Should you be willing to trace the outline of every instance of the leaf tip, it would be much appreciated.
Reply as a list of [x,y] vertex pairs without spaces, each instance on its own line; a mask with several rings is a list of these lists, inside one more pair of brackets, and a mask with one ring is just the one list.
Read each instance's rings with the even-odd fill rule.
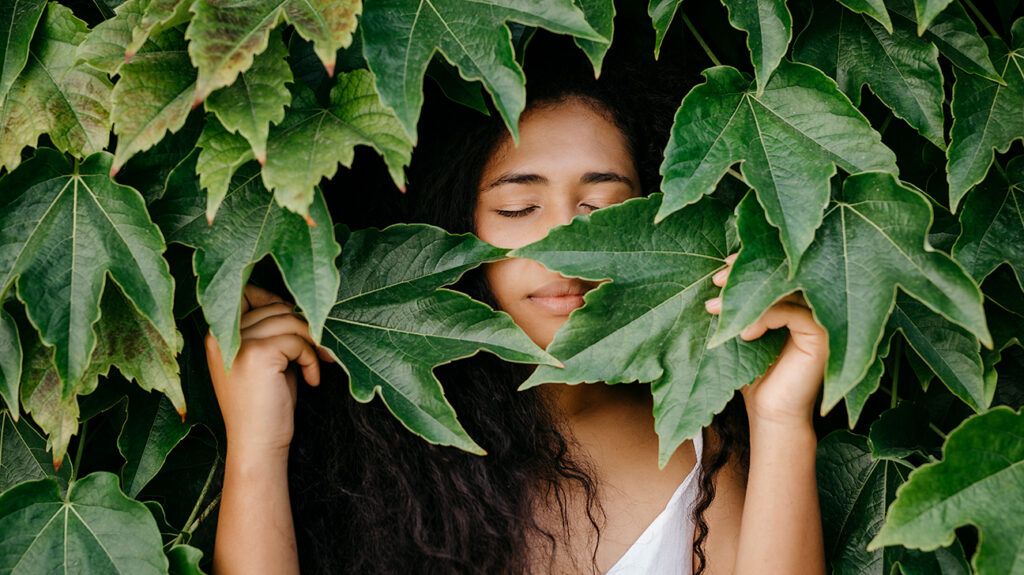
[[256,159],[262,168],[263,167],[264,167],[266,163],[266,155],[265,151],[257,154],[256,155]]
[[180,417],[182,423],[185,423],[187,415],[187,410],[183,407],[181,407],[176,410]]
[[131,61],[135,54],[135,50],[129,49],[125,51],[124,56],[124,63],[127,63]]
[[108,174],[109,178],[113,179],[117,174],[119,171],[120,167],[119,163],[115,161],[112,165],[110,169]]
[[317,225],[315,221],[310,214],[306,213],[304,217],[306,222],[308,226],[312,228],[317,226]]
[[63,459],[62,457],[60,458],[54,457],[54,459],[52,460],[54,472],[58,472],[62,464]]
[[333,79],[335,68],[335,61],[329,62],[323,62],[328,77]]

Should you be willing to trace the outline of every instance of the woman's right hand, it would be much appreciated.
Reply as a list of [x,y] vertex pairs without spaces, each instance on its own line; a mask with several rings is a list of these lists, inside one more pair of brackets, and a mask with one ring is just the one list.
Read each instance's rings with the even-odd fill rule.
[[225,425],[229,449],[236,454],[250,454],[256,458],[287,454],[294,430],[294,415],[297,393],[297,375],[290,365],[293,361],[300,365],[304,380],[315,387],[320,384],[320,369],[318,358],[334,362],[328,352],[314,344],[306,321],[293,312],[294,306],[275,294],[248,283],[244,289],[240,324],[241,344],[230,371],[226,373],[220,348],[216,339],[209,331],[205,338],[208,367]]

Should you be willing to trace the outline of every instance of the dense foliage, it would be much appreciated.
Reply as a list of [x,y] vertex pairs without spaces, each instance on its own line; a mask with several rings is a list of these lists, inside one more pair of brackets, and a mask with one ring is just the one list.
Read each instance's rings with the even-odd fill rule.
[[[970,0],[727,0],[718,5],[651,0],[642,31],[604,0],[514,0],[481,4],[449,0],[312,1],[108,0],[69,5],[43,0],[3,0],[0,9],[0,496],[0,573],[197,573],[209,559],[224,434],[200,349],[208,326],[230,362],[239,348],[240,293],[258,264],[272,262],[315,336],[343,366],[355,400],[382,400],[409,430],[431,442],[486,455],[461,424],[432,369],[485,350],[511,362],[540,364],[522,388],[553,382],[650,383],[663,461],[774,360],[785,333],[746,343],[735,336],[777,300],[801,289],[831,342],[821,407],[818,471],[828,559],[834,572],[1024,574],[1024,389],[1020,380],[1024,332],[1024,33],[1020,5],[1012,0],[977,6]],[[404,191],[429,75],[453,101],[483,111],[488,96],[515,139],[527,91],[520,58],[533,32],[570,35],[598,74],[613,37],[652,35],[648,55],[668,60],[666,34],[683,35],[713,63],[680,103],[664,154],[661,191],[577,218],[534,244],[512,251],[420,223],[357,229],[335,222],[320,184],[353,163],[358,145],[377,151],[394,186]],[[446,287],[480,264],[511,256],[530,257],[565,275],[610,280],[588,294],[546,351],[539,348],[503,313]],[[709,316],[701,304],[716,291],[710,278],[737,247],[741,251],[724,293],[721,317]]]

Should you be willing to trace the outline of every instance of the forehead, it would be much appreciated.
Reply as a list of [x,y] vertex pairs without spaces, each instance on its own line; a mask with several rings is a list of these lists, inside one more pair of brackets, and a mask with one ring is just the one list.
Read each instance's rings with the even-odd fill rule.
[[507,133],[483,170],[485,176],[512,168],[532,168],[538,170],[602,170],[614,168],[630,172],[633,162],[625,136],[612,120],[589,104],[573,97],[566,101],[530,109],[520,119],[520,141],[517,148]]

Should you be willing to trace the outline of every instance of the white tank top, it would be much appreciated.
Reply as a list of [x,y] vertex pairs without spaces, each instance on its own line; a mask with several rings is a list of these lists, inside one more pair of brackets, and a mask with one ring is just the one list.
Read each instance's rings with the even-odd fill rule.
[[619,560],[607,571],[605,575],[691,575],[694,526],[691,514],[693,505],[698,494],[698,476],[700,472],[703,442],[703,433],[698,433],[693,439],[696,458],[696,464],[676,490],[665,507]]

